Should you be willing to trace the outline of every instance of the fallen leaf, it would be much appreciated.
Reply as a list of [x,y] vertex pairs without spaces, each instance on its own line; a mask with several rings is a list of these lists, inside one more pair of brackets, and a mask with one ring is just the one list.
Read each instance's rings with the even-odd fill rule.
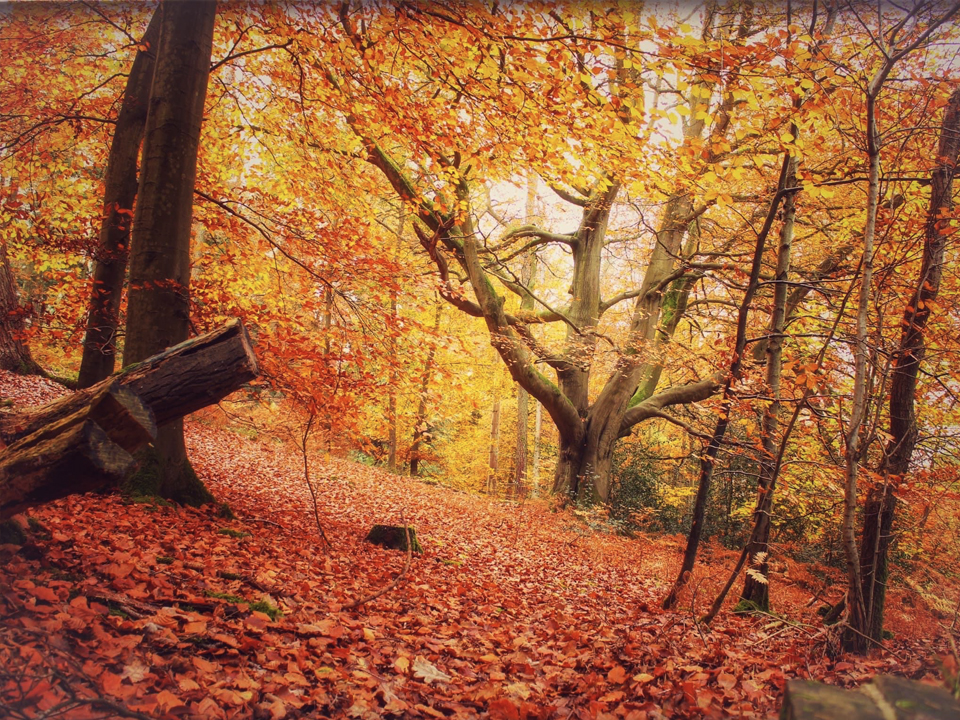
[[433,681],[437,681],[446,682],[451,680],[450,676],[440,671],[424,658],[418,655],[415,659],[413,665],[413,670],[414,676],[422,679],[428,684]]

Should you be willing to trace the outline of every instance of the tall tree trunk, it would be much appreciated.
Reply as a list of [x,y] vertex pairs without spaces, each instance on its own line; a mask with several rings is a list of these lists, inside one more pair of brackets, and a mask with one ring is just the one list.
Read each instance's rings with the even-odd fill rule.
[[[177,2],[166,1],[161,6],[160,42],[146,126],[130,263],[130,283],[123,365],[139,361],[188,338],[190,322],[189,286],[192,207],[201,126],[211,58],[216,5],[212,0]],[[136,480],[155,487],[159,494],[184,503],[200,504],[212,498],[188,463],[181,420],[160,429],[151,458],[146,458]]]
[[5,242],[0,242],[0,369],[26,374],[42,373],[23,340],[24,324],[22,308],[19,303],[15,280],[9,262],[7,246]]
[[[387,441],[388,447],[387,470],[396,473],[397,465],[398,435],[397,386],[398,382],[397,361],[397,342],[395,334],[391,334],[389,342],[390,346],[390,365],[388,387],[388,436]],[[401,206],[399,213],[394,256],[393,261],[397,263],[403,235],[405,220],[405,208]],[[390,293],[390,309],[391,317],[397,318],[398,314],[397,289],[393,288]]]
[[[522,386],[518,385],[517,420],[517,440],[515,454],[514,486],[518,496],[522,494],[527,480],[528,467],[527,462],[528,450],[529,394]],[[525,259],[521,273],[521,281],[525,289],[521,289],[521,311],[533,311],[535,304],[535,300],[531,293],[535,288],[537,264],[536,249],[530,251]],[[526,216],[525,220],[527,224],[535,224],[537,220],[536,215],[536,203],[538,179],[535,173],[528,171],[527,179]]]
[[86,333],[78,379],[78,388],[86,388],[110,375],[115,367],[116,339],[123,284],[127,268],[128,248],[138,183],[137,179],[138,157],[147,115],[160,30],[160,9],[154,13],[141,42],[142,49],[137,52],[125,89],[116,124],[106,167],[103,209],[98,246],[94,254],[95,263],[93,283],[88,303]]
[[[783,219],[778,250],[773,303],[766,350],[766,382],[771,398],[762,420],[760,470],[758,480],[758,496],[754,514],[754,526],[747,550],[749,567],[740,599],[753,603],[760,610],[769,611],[769,543],[774,492],[777,479],[777,461],[779,418],[781,407],[780,393],[783,335],[786,318],[787,285],[792,247],[796,209],[796,193],[790,192],[785,197],[782,211]],[[797,183],[798,158],[791,156],[784,188],[794,188]],[[796,138],[799,129],[794,125],[791,130]]]
[[911,34],[900,48],[895,43],[900,37],[895,33],[891,34],[889,47],[878,46],[885,59],[865,88],[865,120],[868,179],[866,210],[863,238],[862,272],[857,311],[854,362],[854,390],[849,421],[845,433],[845,481],[842,535],[846,558],[848,584],[846,602],[848,616],[841,642],[845,650],[864,654],[872,642],[865,603],[856,533],[856,518],[859,466],[863,452],[861,433],[868,409],[867,376],[868,354],[867,329],[871,299],[875,236],[880,192],[880,158],[882,140],[877,121],[879,97],[885,82],[899,61],[925,43],[937,29],[960,11],[960,2],[954,2],[931,17],[922,32]]
[[690,529],[681,568],[673,586],[663,602],[663,609],[673,609],[679,601],[679,595],[692,573],[702,536],[706,506],[710,491],[713,472],[719,451],[727,429],[734,398],[734,384],[739,380],[746,343],[747,320],[758,285],[766,241],[783,197],[794,190],[785,185],[792,159],[788,155],[784,159],[776,191],[771,201],[766,220],[757,236],[749,281],[739,307],[733,355],[724,384],[722,401],[718,419],[706,449],[701,459],[700,473]]
[[492,411],[490,437],[489,458],[488,462],[489,468],[486,486],[486,490],[488,494],[496,494],[499,469],[499,451],[500,431],[501,409],[501,399],[498,394],[494,400]]
[[889,405],[890,429],[881,467],[882,483],[876,482],[869,488],[863,516],[863,528],[860,549],[860,572],[866,612],[866,634],[877,643],[882,639],[885,600],[888,572],[888,549],[891,542],[897,504],[895,490],[908,471],[918,435],[915,411],[915,402],[918,374],[925,355],[925,329],[931,313],[930,303],[936,300],[941,283],[946,243],[947,217],[953,206],[952,191],[960,153],[960,89],[951,94],[943,119],[937,153],[937,165],[932,174],[930,203],[925,228],[922,263],[913,294],[905,308],[901,325],[903,329],[893,366]]
[[[415,477],[419,475],[421,468],[421,450],[427,430],[428,390],[435,360],[437,344],[433,343],[430,347],[424,365],[420,388],[417,412],[414,421],[413,439],[409,454],[410,474]],[[433,328],[435,333],[439,331],[443,302],[438,298],[436,305]]]
[[542,418],[542,405],[534,399],[535,408],[533,444],[530,473],[530,483],[534,497],[539,497],[540,493],[540,470],[541,448]]

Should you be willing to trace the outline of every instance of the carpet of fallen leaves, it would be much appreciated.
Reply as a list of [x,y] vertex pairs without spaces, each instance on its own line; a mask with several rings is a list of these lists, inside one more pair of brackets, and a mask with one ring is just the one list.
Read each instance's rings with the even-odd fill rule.
[[[333,547],[327,548],[318,534],[300,453],[268,438],[248,439],[208,421],[187,422],[188,443],[195,468],[218,498],[229,503],[238,519],[224,520],[212,506],[194,509],[131,503],[115,493],[74,496],[31,511],[22,521],[29,539],[25,546],[0,546],[0,717],[297,718],[354,717],[628,718],[774,716],[787,678],[811,677],[850,687],[884,671],[933,680],[937,623],[927,610],[892,597],[890,615],[897,639],[868,659],[833,654],[814,609],[840,592],[816,579],[810,568],[790,562],[772,581],[773,602],[785,617],[721,614],[710,628],[697,623],[732,564],[734,553],[711,547],[678,612],[664,613],[657,606],[680,564],[681,538],[624,537],[592,531],[576,518],[539,501],[505,502],[463,494],[334,458],[310,458],[321,523]],[[370,545],[362,539],[373,523],[412,524],[424,547],[395,589],[353,610],[345,606],[386,586],[403,568],[407,554]],[[0,373],[0,395],[20,404],[43,403],[63,391],[47,382]]]

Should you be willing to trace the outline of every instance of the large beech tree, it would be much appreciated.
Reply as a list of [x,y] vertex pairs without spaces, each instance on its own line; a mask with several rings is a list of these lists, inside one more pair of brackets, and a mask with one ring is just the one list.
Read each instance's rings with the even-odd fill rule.
[[[579,498],[606,500],[610,497],[612,453],[617,442],[644,420],[666,417],[665,408],[702,401],[717,392],[721,382],[709,370],[662,389],[663,351],[681,321],[691,291],[707,270],[720,267],[705,261],[698,243],[685,243],[690,226],[704,211],[684,174],[672,177],[673,187],[659,207],[645,269],[635,286],[605,295],[611,213],[626,190],[623,178],[602,168],[615,165],[616,144],[601,151],[584,182],[573,172],[547,182],[559,197],[580,210],[577,229],[562,233],[529,224],[511,228],[491,243],[481,227],[485,164],[465,138],[461,147],[455,132],[440,138],[427,160],[413,159],[368,107],[369,97],[398,98],[408,76],[368,73],[371,58],[390,55],[456,32],[462,41],[471,33],[492,37],[504,31],[503,21],[491,16],[407,12],[407,23],[377,28],[378,17],[343,4],[339,8],[337,35],[328,24],[317,27],[317,36],[342,37],[338,61],[314,64],[318,74],[311,73],[300,51],[301,103],[309,107],[315,95],[344,109],[343,122],[361,148],[343,155],[360,158],[376,168],[400,198],[413,207],[420,244],[436,266],[442,296],[461,311],[484,320],[492,343],[517,384],[540,402],[559,430],[560,451],[553,488]],[[720,60],[705,59],[679,102],[688,117],[675,157],[694,158],[691,172],[707,174],[731,147],[727,137],[735,104],[731,77],[721,92]],[[592,121],[602,127],[606,119],[616,118],[625,147],[632,147],[631,133],[642,135],[642,85],[631,63],[617,61],[604,66],[610,80],[605,87],[595,86],[584,72],[571,86],[571,103],[597,107]],[[569,300],[551,304],[526,287],[508,261],[549,245],[568,255]],[[707,46],[736,47],[745,64],[759,60],[744,46],[752,31],[753,7],[746,3],[725,9],[712,5],[706,10],[701,39]],[[622,22],[595,31],[606,38],[585,51],[575,43],[558,49],[546,71],[563,61],[582,71],[629,35]],[[449,83],[460,83],[463,92],[448,99],[453,106],[462,101],[468,114],[475,94],[484,93],[490,102],[524,79],[488,79],[484,88],[452,71]],[[599,324],[606,313],[627,303],[632,305],[622,342],[611,342]],[[531,328],[547,323],[564,325],[565,338],[557,351],[538,342]],[[556,143],[562,128],[581,119],[554,115],[537,119],[546,125],[540,135]],[[556,14],[552,21],[525,29],[545,36],[562,31],[569,20]],[[596,357],[613,345],[617,357],[602,384],[596,378],[602,367]],[[533,139],[524,151],[557,160],[558,147]],[[506,294],[535,297],[536,309],[507,310]],[[504,66],[513,49],[506,43],[482,49]],[[304,145],[330,152],[311,137]],[[432,74],[447,77],[440,59]],[[396,52],[382,48],[387,41],[399,44]],[[503,138],[497,126],[481,131]],[[495,146],[494,154],[511,149]],[[592,17],[599,29],[603,18]]]
[[[190,244],[194,190],[200,135],[211,58],[216,4],[213,0],[182,2],[166,2],[162,5],[159,49],[147,116],[130,262],[129,294],[123,362],[126,366],[151,356],[165,348],[188,339],[190,325]],[[155,443],[155,462],[140,472],[151,473],[160,494],[181,501],[200,504],[211,497],[191,470],[186,455],[182,419],[161,427]]]

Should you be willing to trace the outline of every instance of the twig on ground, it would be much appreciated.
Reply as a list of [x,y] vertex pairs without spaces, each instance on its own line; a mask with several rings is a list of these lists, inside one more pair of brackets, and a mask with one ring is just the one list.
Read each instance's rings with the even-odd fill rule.
[[256,517],[252,517],[247,519],[256,522],[264,523],[281,529],[284,529],[282,525],[276,522],[262,518]]
[[708,644],[702,630],[700,620],[697,616],[695,606],[696,596],[703,579],[701,578],[694,587],[691,598],[691,614],[696,628],[705,648],[708,649]]
[[316,493],[310,480],[308,456],[307,445],[309,437],[316,415],[312,412],[303,430],[300,447],[303,459],[304,471],[304,477],[312,498],[314,514],[318,532],[329,550],[333,550],[332,544],[326,536],[319,517],[318,503]]

